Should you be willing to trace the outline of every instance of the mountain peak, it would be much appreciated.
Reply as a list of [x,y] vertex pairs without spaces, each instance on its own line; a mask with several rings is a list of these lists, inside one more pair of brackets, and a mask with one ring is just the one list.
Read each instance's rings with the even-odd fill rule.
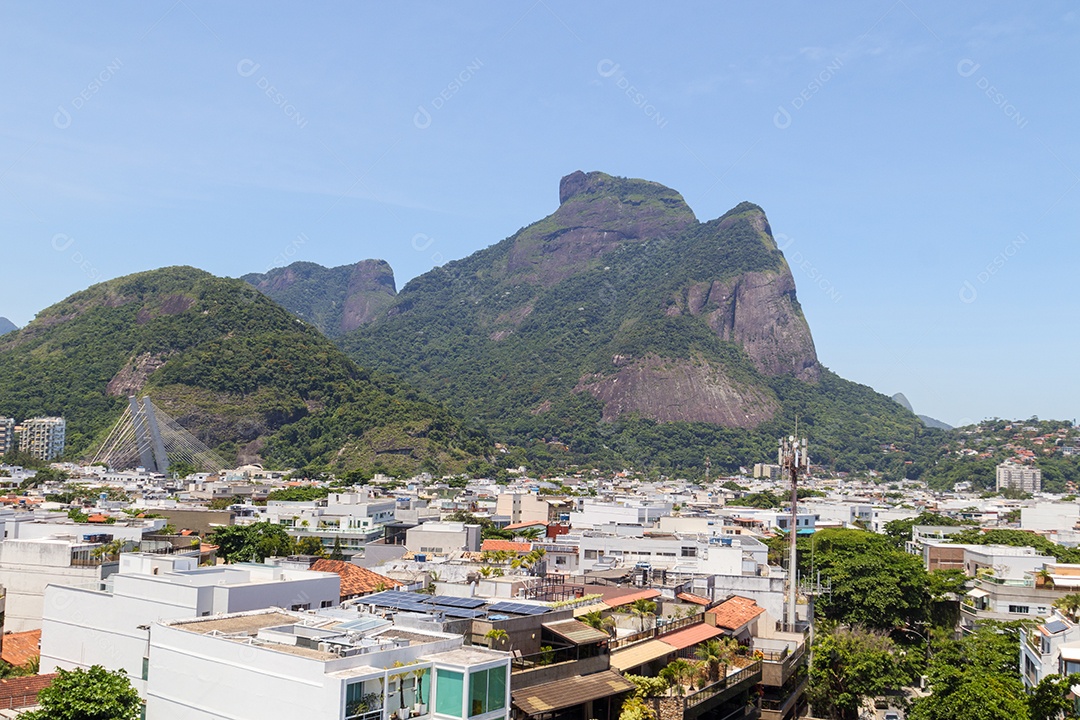
[[637,205],[648,199],[657,200],[672,209],[691,212],[683,197],[676,191],[659,183],[642,179],[613,176],[599,171],[585,172],[578,170],[562,178],[560,182],[560,206],[576,198],[586,198],[611,197],[621,202]]
[[328,336],[335,337],[353,330],[380,317],[396,296],[396,285],[392,268],[386,261],[379,259],[366,259],[351,265],[327,268],[313,262],[299,261],[282,268],[275,268],[265,273],[251,273],[240,278],[315,326]]
[[0,316],[0,336],[14,331],[18,329],[18,327],[8,319],[5,317]]

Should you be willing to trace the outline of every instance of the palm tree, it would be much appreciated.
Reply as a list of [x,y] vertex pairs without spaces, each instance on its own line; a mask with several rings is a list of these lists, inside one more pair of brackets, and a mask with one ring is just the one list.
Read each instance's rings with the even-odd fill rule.
[[1080,611],[1080,593],[1070,593],[1056,599],[1053,603],[1053,605],[1067,615],[1075,619]]
[[684,685],[687,680],[691,680],[694,674],[695,669],[694,664],[687,660],[682,658],[677,658],[669,663],[665,668],[660,671],[660,675],[673,686],[680,697],[684,695]]
[[494,649],[495,642],[504,643],[509,637],[506,630],[493,628],[485,633],[484,638],[489,642],[489,648]]
[[610,635],[614,634],[614,629],[616,625],[614,618],[609,616],[605,617],[599,610],[586,613],[578,618],[580,621],[598,630],[605,632]]
[[652,601],[643,598],[639,598],[631,603],[629,610],[630,613],[640,618],[641,626],[641,631],[644,632],[645,628],[645,618],[650,617],[655,615],[656,607],[656,603]]
[[1045,566],[1035,573],[1036,587],[1054,587],[1054,582],[1051,574]]
[[528,541],[533,541],[538,539],[541,537],[542,531],[536,527],[531,527],[522,530],[518,535],[521,538]]
[[489,565],[485,565],[480,568],[479,573],[481,577],[486,578],[491,577],[494,573],[494,569]]
[[706,670],[708,682],[711,683],[716,682],[719,678],[719,670],[720,666],[723,661],[721,644],[718,639],[714,638],[698,644],[695,650],[695,657],[703,663]]

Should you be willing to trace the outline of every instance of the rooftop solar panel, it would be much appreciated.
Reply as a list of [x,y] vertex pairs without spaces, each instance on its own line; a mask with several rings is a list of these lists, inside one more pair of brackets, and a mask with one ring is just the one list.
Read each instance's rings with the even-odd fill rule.
[[544,614],[551,609],[547,607],[520,603],[505,602],[501,602],[490,606],[489,609],[496,612],[506,612],[519,615],[533,615]]
[[467,608],[460,608],[444,606],[440,606],[437,610],[448,617],[471,618],[483,617],[485,613],[481,611]]
[[478,598],[468,597],[462,597],[439,595],[435,595],[426,601],[436,605],[452,607],[473,609],[481,606],[485,604],[486,600]]
[[1051,634],[1055,634],[1068,629],[1068,625],[1059,620],[1055,620],[1048,623],[1043,627]]

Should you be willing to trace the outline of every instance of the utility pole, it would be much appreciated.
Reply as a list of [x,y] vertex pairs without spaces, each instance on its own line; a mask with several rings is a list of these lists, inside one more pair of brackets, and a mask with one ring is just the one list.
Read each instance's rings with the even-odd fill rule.
[[798,418],[796,417],[795,433],[780,441],[778,455],[778,463],[789,478],[791,484],[789,532],[789,566],[788,571],[787,630],[794,633],[796,625],[796,608],[798,591],[796,554],[797,550],[797,534],[798,478],[800,473],[808,474],[810,465],[806,438],[798,438]]

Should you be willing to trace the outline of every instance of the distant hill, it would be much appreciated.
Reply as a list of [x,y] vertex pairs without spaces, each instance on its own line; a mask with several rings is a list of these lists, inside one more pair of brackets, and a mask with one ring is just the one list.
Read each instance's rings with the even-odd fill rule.
[[308,262],[298,262],[260,274],[252,273],[241,278],[296,315],[316,326],[329,337],[340,336],[376,319],[392,304],[396,293],[393,271],[384,260],[364,260],[355,264],[330,268]]
[[794,279],[761,207],[743,202],[717,219],[700,223],[678,192],[654,182],[578,171],[562,179],[556,212],[494,245],[410,280],[383,314],[339,339],[357,362],[394,374],[457,409],[463,416],[489,426],[495,436],[527,448],[524,458],[540,464],[577,462],[702,470],[707,457],[714,468],[731,470],[775,457],[776,438],[791,432],[796,419],[813,440],[815,460],[846,469],[889,467],[902,474],[903,453],[883,454],[881,447],[909,441],[917,418],[885,396],[836,376],[818,363],[811,332],[796,297]]
[[5,317],[0,317],[0,336],[1,336],[13,331],[18,330],[17,326]]
[[482,435],[467,432],[450,413],[398,382],[358,367],[316,329],[298,320],[243,281],[218,278],[191,267],[174,267],[132,275],[92,286],[39,313],[26,328],[0,338],[0,414],[19,417],[47,414],[67,417],[69,456],[90,453],[119,416],[129,394],[149,394],[159,407],[228,459],[284,466],[322,463],[343,470],[405,472],[459,470],[487,448]]
[[[928,416],[922,415],[916,415],[923,423],[926,427],[944,430],[953,430],[952,426]],[[905,408],[910,412],[914,413],[914,409],[906,397],[903,393],[897,393],[892,396],[892,400]]]

